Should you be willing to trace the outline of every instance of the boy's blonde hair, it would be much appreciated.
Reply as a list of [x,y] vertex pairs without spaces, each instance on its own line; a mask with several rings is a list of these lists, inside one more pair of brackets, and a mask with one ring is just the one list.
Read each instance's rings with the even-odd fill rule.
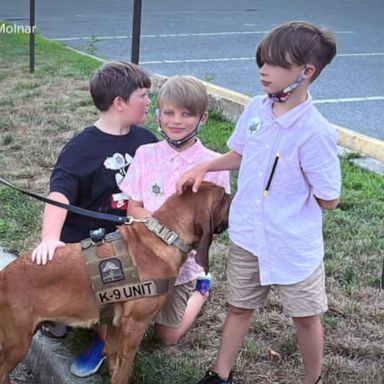
[[164,105],[169,103],[179,108],[184,108],[194,115],[200,116],[208,109],[208,97],[206,89],[202,82],[191,76],[172,76],[161,87],[157,98],[157,102],[160,112]]
[[135,64],[122,61],[112,61],[106,63],[99,69],[92,74],[90,81],[90,92],[96,108],[102,111],[107,111],[112,104],[114,99],[119,96],[126,101],[128,101],[132,93],[138,89],[145,88],[149,89],[151,86],[151,80],[149,74],[142,68]]
[[330,63],[336,54],[336,41],[334,36],[329,30],[304,21],[295,21],[285,23],[277,27],[267,34],[260,43],[257,48],[256,55],[256,61],[260,69],[265,63],[279,66],[285,68],[290,68],[293,63],[300,66],[308,64],[312,64],[316,67],[316,71],[311,79],[312,82],[321,72],[326,65]]

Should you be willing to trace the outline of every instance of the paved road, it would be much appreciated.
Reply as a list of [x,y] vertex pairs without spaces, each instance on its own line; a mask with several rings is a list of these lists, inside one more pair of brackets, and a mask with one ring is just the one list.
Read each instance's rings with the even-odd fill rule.
[[[384,29],[382,25],[384,17],[384,0],[321,0],[314,2],[299,0],[264,2],[252,0],[143,0],[142,30],[140,63],[151,72],[167,75],[187,73],[248,95],[260,94],[262,90],[259,83],[254,58],[255,47],[265,32],[283,21],[296,19],[307,20],[330,27],[336,33],[339,55],[312,86],[312,93],[318,104],[319,109],[333,122],[380,139],[384,140],[384,131],[382,114],[384,109]],[[130,59],[132,6],[132,0],[65,0],[37,0],[37,28],[42,35],[84,50],[90,50],[97,55],[109,59]],[[8,19],[11,23],[26,24],[29,12],[27,0],[1,0],[0,19]]]

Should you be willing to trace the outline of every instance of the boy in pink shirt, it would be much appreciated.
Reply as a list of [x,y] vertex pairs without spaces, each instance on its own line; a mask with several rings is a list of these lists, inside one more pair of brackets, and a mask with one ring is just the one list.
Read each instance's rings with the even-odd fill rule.
[[194,182],[193,190],[197,190],[205,172],[239,168],[238,189],[232,202],[229,217],[229,230],[230,244],[227,271],[227,301],[229,305],[217,359],[214,370],[209,370],[197,384],[229,384],[233,381],[231,370],[255,309],[263,306],[272,284],[278,288],[285,313],[291,316],[297,329],[298,341],[305,368],[304,384],[321,384],[321,370],[323,350],[323,336],[320,315],[327,310],[323,261],[324,251],[322,232],[322,209],[334,209],[338,203],[341,181],[335,130],[314,106],[308,91],[309,85],[331,61],[336,53],[336,43],[331,33],[307,22],[288,22],[274,29],[262,40],[257,50],[256,59],[262,84],[267,96],[253,98],[241,116],[232,135],[228,141],[229,152],[212,161],[203,163],[181,177],[176,188],[181,192],[184,184]]
[[[165,140],[155,144],[141,146],[137,151],[128,172],[120,186],[121,190],[129,196],[128,215],[140,218],[149,216],[164,203],[167,198],[176,192],[176,180],[183,173],[200,162],[215,159],[220,155],[204,147],[199,139],[195,137],[199,128],[204,125],[208,117],[207,107],[208,103],[208,97],[204,85],[196,79],[190,76],[176,76],[167,80],[160,90],[158,96],[158,119],[161,134]],[[208,295],[195,290],[197,277],[203,273],[203,269],[194,261],[195,252],[192,251],[183,265],[176,280],[175,287],[166,305],[155,317],[155,337],[167,345],[175,345],[182,335],[190,328],[203,305]],[[204,179],[222,186],[229,192],[229,171],[224,171],[216,173],[208,173]]]

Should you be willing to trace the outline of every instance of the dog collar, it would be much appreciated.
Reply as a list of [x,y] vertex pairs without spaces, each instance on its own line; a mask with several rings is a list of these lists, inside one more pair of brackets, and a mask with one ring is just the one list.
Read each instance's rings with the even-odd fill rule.
[[158,220],[152,217],[151,217],[143,223],[149,230],[155,234],[160,238],[166,243],[174,246],[184,253],[189,253],[193,248],[193,246],[186,244],[179,236],[176,232],[170,230],[158,222]]

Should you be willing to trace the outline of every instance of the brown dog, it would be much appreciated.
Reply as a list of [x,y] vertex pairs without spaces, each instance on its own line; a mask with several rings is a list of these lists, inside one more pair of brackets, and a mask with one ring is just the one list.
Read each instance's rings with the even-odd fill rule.
[[[0,383],[9,384],[9,373],[25,356],[29,348],[32,337],[42,321],[56,321],[75,327],[90,327],[99,322],[99,313],[94,292],[86,267],[80,244],[69,244],[56,251],[53,261],[43,267],[32,263],[30,253],[24,254],[0,272]],[[214,233],[219,233],[227,228],[230,197],[222,188],[209,183],[203,183],[197,193],[193,193],[189,190],[182,196],[173,195],[153,215],[162,225],[176,232],[185,243],[193,245],[197,252],[197,259],[203,265],[207,263],[209,247]],[[133,360],[149,321],[161,308],[167,300],[167,293],[159,296],[142,298],[114,304],[114,314],[113,325],[109,326],[106,344],[106,350],[113,384],[127,384],[131,374]],[[166,243],[150,231],[141,222],[128,225],[122,225],[119,229],[138,271],[140,280],[175,278],[186,256],[179,249]],[[109,244],[101,245],[106,256],[111,252]]]

